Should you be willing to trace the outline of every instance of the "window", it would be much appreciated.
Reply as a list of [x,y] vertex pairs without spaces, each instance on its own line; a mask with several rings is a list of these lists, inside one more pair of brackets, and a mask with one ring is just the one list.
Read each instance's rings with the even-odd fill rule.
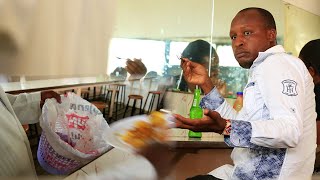
[[107,70],[107,74],[109,74],[118,67],[125,67],[126,65],[125,63],[127,58],[133,59],[134,58],[141,58],[146,67],[148,72],[153,71],[157,72],[159,75],[163,75],[163,68],[165,64],[165,42],[163,41],[149,40],[131,39],[117,38],[113,38],[110,43],[109,52],[109,57]]
[[176,65],[180,66],[180,59],[178,59],[179,56],[180,58],[183,51],[188,44],[190,42],[170,42],[169,60],[169,66]]
[[216,50],[219,57],[220,62],[219,63],[220,66],[233,67],[240,67],[236,59],[235,59],[231,45],[218,45]]

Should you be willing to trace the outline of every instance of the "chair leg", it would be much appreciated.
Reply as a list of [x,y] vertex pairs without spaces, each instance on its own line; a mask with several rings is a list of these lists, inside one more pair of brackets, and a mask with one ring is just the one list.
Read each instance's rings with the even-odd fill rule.
[[94,87],[93,92],[93,100],[96,100],[96,87]]
[[124,106],[125,101],[125,97],[126,87],[125,85],[124,87],[122,87],[123,94],[122,98],[123,96],[123,100],[122,101]]
[[[110,99],[109,96],[110,91],[107,92],[105,97],[106,101],[111,101],[111,97]],[[112,97],[112,92],[111,95]]]
[[90,88],[89,86],[88,91],[86,98],[89,100],[90,94]]
[[124,112],[123,117],[124,118],[129,105],[130,98],[128,98],[127,104]]
[[153,107],[155,96],[153,93],[151,99],[150,104],[148,110],[148,114],[151,112]]
[[160,94],[158,94],[158,97],[156,110],[158,111],[159,109],[160,96]]
[[131,113],[131,116],[133,116],[136,109],[135,104],[136,106],[136,99],[134,99],[133,105]]
[[[115,120],[117,120],[118,106],[118,102],[116,102],[116,109],[115,116]],[[119,96],[119,93],[116,94],[117,98],[116,96],[117,100]]]
[[105,119],[105,114],[106,108],[103,108],[102,114],[103,112],[103,116]]
[[[143,107],[143,112],[145,109],[145,107],[147,103],[148,99],[150,93],[148,93],[148,94]],[[147,113],[148,115],[148,112]]]
[[142,98],[140,101],[140,113],[138,114],[142,114]]

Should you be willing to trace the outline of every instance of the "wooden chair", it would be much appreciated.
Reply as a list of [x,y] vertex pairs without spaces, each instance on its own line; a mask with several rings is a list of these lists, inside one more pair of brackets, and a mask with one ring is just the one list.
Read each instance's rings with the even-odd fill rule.
[[[126,84],[116,83],[117,84],[112,84],[116,86],[119,91],[119,97],[117,97],[117,101],[122,103],[123,107],[125,103],[126,91]],[[120,101],[119,99],[120,96]]]
[[90,86],[89,88],[81,89],[81,97],[84,99],[89,100],[90,92]]
[[[130,87],[130,92],[128,96],[128,99],[126,107],[124,112],[123,117],[124,118],[126,114],[129,107],[130,101],[133,100],[132,110],[131,112],[131,116],[135,115],[134,114],[136,109],[136,105],[137,101],[141,101],[140,102],[139,114],[142,114],[142,106],[143,96],[139,94],[141,94],[141,80],[139,79],[137,80],[130,81],[131,86]],[[138,93],[133,93],[135,88],[134,86],[135,82],[139,82]]]
[[124,112],[123,117],[124,118],[129,106],[130,100],[133,100],[133,104],[131,114],[131,116],[133,116],[135,112],[136,108],[135,105],[136,107],[136,103],[139,99],[140,101],[140,105],[139,114],[142,114],[142,104],[143,96],[139,95],[132,94],[128,96],[128,99],[126,107]]
[[[106,99],[110,102],[108,103],[109,107],[109,117],[107,118],[112,118],[112,114],[114,113],[110,111],[113,111],[113,108],[111,108],[115,103],[115,120],[117,119],[118,109],[118,102],[116,100],[118,99],[119,95],[119,90],[114,88],[117,88],[117,85],[116,87],[112,87],[108,89],[107,90]],[[115,93],[114,98],[115,99],[112,99],[112,95],[113,91]]]
[[158,96],[156,108],[156,110],[159,110],[159,105],[161,92],[159,91],[149,91],[146,99],[144,105],[143,110],[145,110],[146,105],[148,101],[149,96],[150,94],[152,95],[151,98],[147,112],[148,115],[153,109],[153,107],[156,96]]
[[106,96],[104,96],[103,99],[95,98],[96,99],[90,102],[90,103],[97,107],[102,113],[103,115],[103,117],[105,117],[107,121],[108,121],[106,117],[106,110],[109,106],[108,105]]

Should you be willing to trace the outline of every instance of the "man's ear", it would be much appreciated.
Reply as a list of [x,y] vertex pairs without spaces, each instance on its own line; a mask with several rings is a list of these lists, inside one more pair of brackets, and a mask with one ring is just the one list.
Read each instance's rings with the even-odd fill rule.
[[309,69],[308,70],[311,76],[314,77],[316,76],[316,72],[314,68],[311,66],[307,68]]
[[275,29],[270,29],[268,32],[268,37],[270,42],[276,42],[277,32]]

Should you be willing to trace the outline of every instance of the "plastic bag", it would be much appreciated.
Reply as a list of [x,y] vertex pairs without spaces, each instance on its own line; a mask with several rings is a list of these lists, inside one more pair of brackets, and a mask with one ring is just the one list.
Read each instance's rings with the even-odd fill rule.
[[104,139],[105,133],[110,130],[110,128],[99,109],[98,109],[92,104],[73,93],[69,93],[61,97],[62,104],[57,103],[55,99],[47,99],[43,107],[40,119],[40,125],[43,130],[39,144],[38,153],[38,159],[41,166],[50,173],[55,174],[68,174],[97,157],[111,148]]

